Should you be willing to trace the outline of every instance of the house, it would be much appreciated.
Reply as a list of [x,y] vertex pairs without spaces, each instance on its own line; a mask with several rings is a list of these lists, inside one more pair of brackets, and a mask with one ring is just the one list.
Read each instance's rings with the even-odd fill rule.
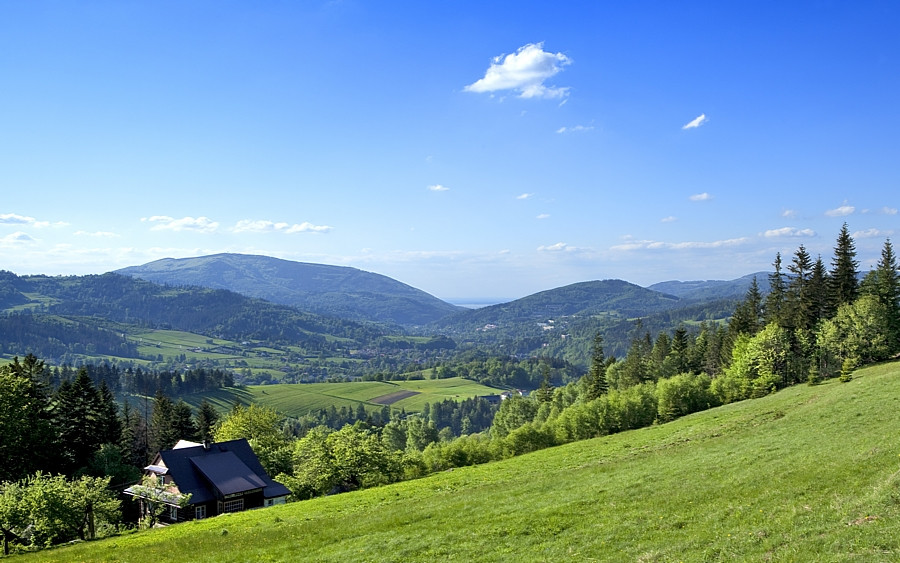
[[[161,522],[170,523],[209,517],[229,512],[235,512],[285,503],[290,491],[283,485],[275,481],[268,476],[246,439],[240,439],[223,442],[199,444],[180,440],[175,448],[159,452],[151,464],[144,468],[145,480],[147,475],[157,482],[152,501],[164,503],[167,508],[159,518]],[[141,514],[147,513],[151,500],[145,487],[135,485],[126,489],[125,493],[137,498],[141,503]],[[185,503],[185,495],[190,495]]]

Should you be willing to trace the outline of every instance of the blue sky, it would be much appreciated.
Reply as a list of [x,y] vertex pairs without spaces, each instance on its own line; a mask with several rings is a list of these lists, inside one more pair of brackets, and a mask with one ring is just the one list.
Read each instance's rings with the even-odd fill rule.
[[900,233],[900,2],[313,2],[244,2],[10,1],[0,3],[0,267],[18,274],[94,274],[164,258],[227,252],[264,254],[292,260],[351,266],[384,274],[446,299],[514,298],[579,281],[618,278],[645,285],[664,280],[729,279],[768,268],[778,250],[790,256],[800,244],[829,261],[842,223],[850,225],[864,270],[875,262],[885,239]]

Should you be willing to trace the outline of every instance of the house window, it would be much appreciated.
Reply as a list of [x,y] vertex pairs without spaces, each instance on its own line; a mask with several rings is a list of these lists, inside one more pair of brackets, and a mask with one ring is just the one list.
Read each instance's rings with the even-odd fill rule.
[[233,500],[228,500],[224,502],[224,513],[242,511],[244,508],[244,499],[237,499]]
[[206,517],[206,505],[199,505],[195,507],[195,519],[202,519]]
[[169,516],[171,520],[176,521],[177,521],[178,517],[178,507],[176,506],[170,506],[169,509]]
[[267,507],[273,506],[273,499],[265,499],[265,503],[264,506]]

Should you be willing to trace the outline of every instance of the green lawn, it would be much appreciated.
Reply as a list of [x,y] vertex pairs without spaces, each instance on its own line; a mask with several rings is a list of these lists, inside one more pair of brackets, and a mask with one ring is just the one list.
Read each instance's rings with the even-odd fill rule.
[[859,370],[848,384],[832,381],[818,387],[798,386],[761,399],[747,401],[689,416],[671,423],[545,450],[510,460],[446,472],[416,481],[174,526],[164,529],[49,550],[25,558],[36,561],[329,561],[345,563],[351,561],[757,561],[872,562],[900,560],[900,416],[900,363]]
[[460,400],[478,395],[496,394],[499,390],[462,378],[449,378],[440,380],[421,380],[390,382],[365,381],[342,383],[285,384],[246,386],[242,388],[226,389],[186,396],[183,400],[195,407],[205,398],[220,410],[227,411],[238,400],[244,403],[254,402],[270,407],[287,416],[297,417],[334,405],[338,410],[345,406],[354,410],[361,402],[367,410],[381,409],[383,405],[372,401],[399,391],[412,391],[418,394],[389,404],[392,409],[404,408],[409,412],[419,412],[428,403],[438,402],[447,399]]

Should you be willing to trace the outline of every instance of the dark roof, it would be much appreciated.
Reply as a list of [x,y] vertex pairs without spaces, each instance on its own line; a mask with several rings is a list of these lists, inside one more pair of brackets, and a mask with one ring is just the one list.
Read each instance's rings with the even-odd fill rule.
[[283,485],[271,479],[266,473],[246,439],[241,439],[211,444],[207,447],[199,446],[160,451],[159,455],[168,470],[169,474],[182,494],[191,494],[190,504],[196,504],[211,501],[224,495],[248,491],[262,488],[264,499],[289,495],[290,491]]
[[266,484],[262,479],[255,474],[231,451],[211,455],[191,457],[190,461],[222,495],[227,495],[265,488]]

